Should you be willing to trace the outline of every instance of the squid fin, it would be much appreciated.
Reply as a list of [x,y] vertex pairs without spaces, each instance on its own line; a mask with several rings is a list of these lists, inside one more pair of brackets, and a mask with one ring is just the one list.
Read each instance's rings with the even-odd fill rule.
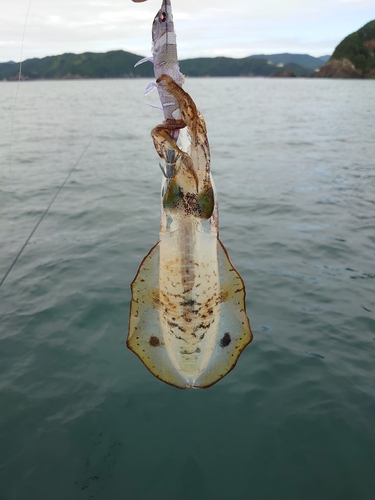
[[239,274],[234,268],[225,249],[220,240],[216,239],[218,266],[220,285],[220,305],[215,322],[217,329],[212,331],[215,337],[212,341],[213,348],[208,362],[203,371],[194,379],[178,371],[169,356],[164,339],[163,327],[160,318],[159,280],[160,242],[155,245],[144,259],[132,284],[132,297],[127,345],[141,360],[153,375],[163,381],[178,388],[206,388],[216,383],[233,369],[242,351],[252,341],[252,334],[245,308],[245,293],[244,284]]
[[167,383],[176,387],[184,389],[187,385],[185,378],[176,370],[169,357],[164,343],[159,314],[159,270],[160,242],[158,242],[149,252],[141,263],[137,274],[131,285],[132,295],[129,324],[129,333],[127,341],[127,347],[135,353],[154,376]]
[[220,277],[220,288],[221,300],[219,317],[217,320],[219,324],[219,328],[215,345],[210,361],[204,371],[197,379],[194,384],[194,387],[205,388],[209,387],[220,380],[234,368],[240,355],[247,345],[252,341],[253,337],[246,311],[245,298],[246,294],[243,280],[233,265],[225,248],[221,241],[217,239],[217,248],[218,266]]

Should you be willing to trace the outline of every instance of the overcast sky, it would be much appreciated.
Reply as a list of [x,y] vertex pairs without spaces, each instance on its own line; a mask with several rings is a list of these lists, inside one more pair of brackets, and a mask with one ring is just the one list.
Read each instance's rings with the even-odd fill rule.
[[[375,18],[375,0],[172,0],[179,55],[180,59],[202,56],[217,56],[244,57],[248,55],[263,53],[267,54],[284,52],[305,53],[316,56],[330,54],[342,38]],[[150,54],[152,21],[161,4],[161,0],[149,0],[144,3],[134,3],[130,0],[31,0],[24,38],[23,59],[61,54],[65,52],[81,53],[86,51],[99,52],[121,49],[145,56]],[[0,62],[20,59],[21,46],[29,0],[0,0]]]

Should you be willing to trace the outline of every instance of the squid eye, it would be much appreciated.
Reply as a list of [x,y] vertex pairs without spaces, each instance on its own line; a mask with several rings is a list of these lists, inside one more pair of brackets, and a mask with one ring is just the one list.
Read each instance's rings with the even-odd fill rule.
[[167,19],[167,16],[165,12],[161,12],[159,18],[160,21],[164,23]]

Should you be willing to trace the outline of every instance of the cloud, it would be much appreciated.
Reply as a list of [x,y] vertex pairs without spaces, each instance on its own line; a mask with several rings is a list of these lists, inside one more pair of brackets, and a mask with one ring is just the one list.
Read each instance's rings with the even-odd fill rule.
[[[173,0],[173,6],[180,58],[222,55],[241,57],[258,52],[306,52],[315,55],[332,52],[341,39],[375,17],[375,6],[373,0],[265,0],[261,2],[251,2],[247,0]],[[25,58],[59,54],[65,52],[104,51],[121,48],[142,55],[149,55],[151,46],[151,23],[160,5],[160,0],[150,0],[139,4],[126,0],[65,0],[59,3],[48,0],[31,0],[29,15],[26,26],[23,53]],[[11,0],[3,10],[0,22],[0,61],[19,59],[23,31],[29,0]]]

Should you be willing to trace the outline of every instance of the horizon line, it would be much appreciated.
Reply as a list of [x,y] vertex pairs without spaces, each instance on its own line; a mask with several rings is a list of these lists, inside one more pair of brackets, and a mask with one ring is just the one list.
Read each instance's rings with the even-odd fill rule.
[[[293,55],[297,55],[308,56],[317,59],[324,57],[330,56],[333,54],[324,54],[320,56],[314,56],[310,54],[306,53],[292,52],[276,52],[278,53],[262,54],[251,54],[247,56],[241,57],[230,57],[225,55],[205,56],[190,57],[181,59],[179,59],[179,62],[191,59],[213,59],[221,57],[229,59],[238,59],[238,60],[261,55],[265,56],[286,55],[284,54]],[[124,49],[112,49],[104,52],[98,51],[72,52],[64,52],[60,54],[47,55],[40,57],[29,57],[21,61],[23,63],[28,60],[33,59],[43,59],[47,57],[55,57],[66,54],[71,54],[78,55],[87,53],[100,54],[106,54],[110,52],[122,51],[131,54],[141,57],[146,57],[141,54],[137,54]],[[7,60],[9,61],[0,61],[0,64],[20,64],[20,61]]]

